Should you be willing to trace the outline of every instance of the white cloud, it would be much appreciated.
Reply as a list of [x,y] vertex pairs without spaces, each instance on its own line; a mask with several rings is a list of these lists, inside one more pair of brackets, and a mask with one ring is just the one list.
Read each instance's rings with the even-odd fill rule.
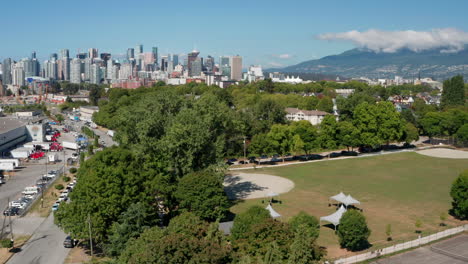
[[274,54],[273,57],[281,59],[290,59],[294,56],[291,54]]
[[411,30],[401,31],[385,31],[373,29],[364,32],[360,32],[355,30],[347,32],[337,33],[327,33],[319,35],[317,39],[335,41],[350,41],[362,48],[367,48],[376,52],[381,52],[392,53],[398,51],[399,49],[406,48],[417,52],[437,48],[444,48],[441,52],[455,52],[463,50],[465,44],[468,44],[468,33],[454,28],[445,28],[441,29],[434,29],[430,31],[415,31]]

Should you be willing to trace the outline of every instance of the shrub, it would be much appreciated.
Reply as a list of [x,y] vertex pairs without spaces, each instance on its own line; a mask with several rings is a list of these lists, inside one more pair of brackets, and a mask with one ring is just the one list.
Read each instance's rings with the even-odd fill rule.
[[65,182],[68,182],[72,179],[68,176],[64,176],[63,179]]
[[13,246],[13,241],[9,239],[5,239],[1,240],[0,244],[2,248],[12,248]]
[[65,187],[61,184],[57,184],[56,186],[55,184],[55,189],[59,190],[63,190],[64,188]]
[[69,172],[73,174],[75,174],[77,172],[77,168],[71,167],[73,168],[70,168]]

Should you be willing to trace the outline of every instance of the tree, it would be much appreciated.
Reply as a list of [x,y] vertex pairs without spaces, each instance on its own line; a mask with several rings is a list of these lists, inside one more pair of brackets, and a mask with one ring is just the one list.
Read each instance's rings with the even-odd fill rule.
[[324,254],[323,250],[319,249],[321,248],[315,244],[315,239],[309,236],[308,232],[296,232],[292,243],[290,247],[288,260],[288,264],[292,264],[301,263],[307,264],[318,263],[318,260],[320,260]]
[[70,196],[71,203],[62,204],[59,209],[55,214],[55,220],[65,231],[78,239],[85,239],[89,238],[88,216],[90,216],[92,228],[92,234],[94,241],[100,243],[105,241],[113,223],[132,203],[141,202],[147,203],[154,202],[154,196],[155,184],[151,181],[157,174],[154,170],[148,169],[142,169],[142,165],[140,161],[136,159],[130,150],[116,147],[112,147],[99,152],[86,161],[82,163],[76,176],[80,179]]
[[157,264],[170,264],[189,263],[200,264],[209,263],[213,264],[222,263],[230,263],[230,249],[223,236],[217,229],[217,224],[208,224],[190,213],[185,213],[172,219],[166,231],[159,227],[155,227],[148,229],[142,233],[140,237],[129,241],[127,247],[119,259],[121,263],[138,264],[138,263]]
[[337,124],[335,116],[331,115],[326,115],[322,121],[319,126],[319,130],[318,141],[321,148],[328,149],[332,149],[336,148],[337,144],[336,137],[337,128]]
[[443,114],[438,112],[429,112],[425,114],[423,118],[421,118],[419,122],[425,134],[430,137],[438,136],[442,135],[442,130],[441,125],[440,125],[443,119]]
[[291,124],[293,132],[295,135],[299,136],[302,141],[302,149],[305,153],[307,155],[315,148],[317,147],[317,141],[316,141],[318,133],[317,128],[314,126],[309,122],[305,120],[301,120],[301,121],[294,122]]
[[377,113],[376,114],[378,127],[377,131],[377,135],[380,140],[387,143],[387,146],[390,142],[399,141],[403,134],[403,123],[399,113],[396,110],[392,103],[388,102],[381,102],[376,105],[376,109]]
[[333,113],[333,102],[331,98],[327,96],[319,100],[318,104],[317,105],[317,110],[319,110],[324,111],[329,113]]
[[460,141],[464,142],[468,142],[468,123],[465,124],[459,128],[456,134],[456,138]]
[[154,214],[154,209],[140,202],[129,205],[127,210],[120,215],[117,221],[112,225],[109,237],[109,241],[105,247],[107,254],[118,257],[125,248],[128,241],[132,238],[136,238],[145,230],[156,224],[158,218]]
[[286,125],[277,124],[272,126],[270,131],[268,132],[267,137],[268,141],[270,145],[271,149],[283,157],[287,153],[293,151],[294,143],[293,139],[294,135],[292,130],[290,126]]
[[292,231],[296,233],[304,233],[308,235],[306,236],[310,238],[314,241],[318,238],[320,230],[319,229],[319,221],[313,216],[309,215],[305,212],[301,211],[289,221],[290,226]]
[[242,213],[236,215],[231,231],[231,235],[234,240],[245,238],[246,234],[251,230],[253,224],[258,223],[270,218],[269,212],[265,209],[258,206],[252,206],[246,211]]
[[420,230],[422,226],[422,221],[419,219],[418,219],[415,221],[416,233],[421,233],[421,230]]
[[94,140],[94,146],[95,148],[99,148],[100,144],[99,143],[99,136],[97,135],[95,135]]
[[260,155],[266,154],[270,152],[271,150],[271,148],[268,140],[266,134],[258,134],[254,136],[253,137],[251,143],[249,146],[249,153],[252,153]]
[[406,122],[402,136],[402,138],[401,140],[409,144],[414,141],[420,140],[419,139],[419,135],[418,130],[412,123]]
[[463,106],[465,103],[465,98],[464,83],[462,75],[458,75],[450,79],[444,81],[441,102],[441,106],[444,108],[452,106]]
[[387,241],[391,241],[392,239],[392,229],[391,224],[387,224],[385,234],[386,232],[387,237]]
[[452,198],[452,214],[458,218],[463,220],[468,218],[468,170],[461,173],[452,185],[450,194]]
[[202,171],[189,174],[185,176],[179,181],[176,192],[174,194],[179,204],[181,211],[186,211],[191,212],[203,219],[211,221],[224,218],[227,212],[228,212],[229,204],[226,194],[223,187],[222,180],[216,175],[207,171]]
[[61,123],[65,120],[64,119],[63,115],[59,114],[56,114],[58,115],[55,115],[55,117],[59,123]]
[[351,149],[360,145],[360,140],[359,133],[356,127],[350,122],[346,121],[343,121],[338,123],[337,130],[337,140],[339,145],[341,145],[345,146],[349,149],[351,146]]
[[354,251],[362,250],[369,246],[368,238],[371,232],[367,226],[366,220],[364,216],[359,211],[355,210],[349,210],[344,213],[340,221],[337,232],[339,239],[340,245],[344,248]]
[[354,111],[353,119],[353,123],[358,131],[360,136],[359,140],[362,145],[367,146],[374,147],[380,145],[382,142],[378,134],[379,130],[379,125],[377,117],[378,113],[377,109],[375,105],[368,104],[367,102],[363,102],[356,107]]
[[447,213],[445,212],[441,212],[439,216],[439,217],[441,221],[440,226],[444,226],[446,225],[445,222],[447,219]]

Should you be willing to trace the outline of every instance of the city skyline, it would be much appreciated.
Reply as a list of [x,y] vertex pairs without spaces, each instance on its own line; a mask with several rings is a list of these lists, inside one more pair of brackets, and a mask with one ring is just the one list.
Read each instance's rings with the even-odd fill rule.
[[[29,56],[30,52],[36,51],[41,62],[52,53],[63,48],[69,48],[72,53],[94,47],[103,52],[124,56],[127,48],[140,43],[147,47],[158,45],[160,54],[172,53],[177,54],[186,53],[195,48],[202,51],[202,56],[242,55],[245,59],[244,65],[261,65],[265,68],[291,65],[302,61],[339,53],[357,46],[355,42],[330,41],[330,38],[318,39],[322,35],[354,31],[365,32],[372,29],[384,31],[397,31],[414,30],[420,32],[427,32],[441,28],[455,28],[463,32],[468,31],[467,20],[463,13],[468,4],[460,1],[446,1],[442,3],[435,1],[393,1],[389,3],[374,3],[370,1],[361,1],[359,5],[337,1],[324,3],[316,1],[296,1],[286,5],[282,2],[274,1],[257,1],[248,5],[244,3],[220,3],[213,1],[203,1],[197,4],[182,0],[177,6],[162,2],[141,1],[136,5],[129,5],[122,1],[83,1],[78,8],[74,4],[55,1],[39,2],[29,1],[26,13],[24,6],[13,2],[3,3],[3,9],[8,11],[3,14],[4,21],[14,21],[13,26],[4,28],[3,35],[9,38],[0,45],[0,60],[10,57],[17,59]],[[18,14],[28,14],[28,20],[16,20]],[[30,27],[33,20],[35,27]]]

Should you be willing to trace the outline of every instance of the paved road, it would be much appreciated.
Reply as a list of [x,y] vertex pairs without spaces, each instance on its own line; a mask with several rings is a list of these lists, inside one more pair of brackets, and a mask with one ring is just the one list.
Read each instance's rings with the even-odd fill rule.
[[66,234],[53,223],[53,214],[51,214],[39,227],[29,241],[22,247],[20,252],[15,254],[7,263],[10,264],[62,264],[70,251],[71,250],[63,247],[63,242],[66,236]]

